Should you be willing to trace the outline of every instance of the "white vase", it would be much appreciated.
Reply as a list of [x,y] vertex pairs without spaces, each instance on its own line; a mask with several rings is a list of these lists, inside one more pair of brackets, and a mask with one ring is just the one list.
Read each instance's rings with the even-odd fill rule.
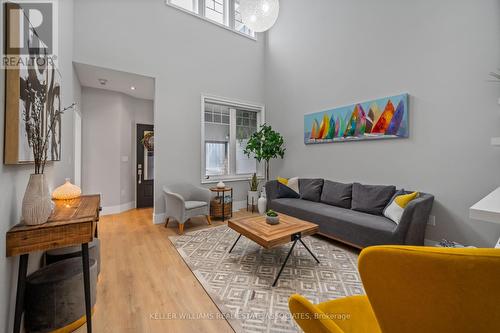
[[23,223],[27,225],[37,225],[46,223],[53,210],[54,205],[51,198],[47,182],[44,174],[31,174],[23,199],[22,206],[22,213]]
[[221,189],[225,188],[225,185],[223,181],[219,181],[216,185],[217,188]]
[[248,191],[248,204],[251,205],[257,205],[257,204],[259,197],[259,192],[257,191]]
[[263,215],[264,213],[265,215],[267,204],[267,199],[264,197],[260,197],[258,200],[257,206],[258,208],[259,214]]

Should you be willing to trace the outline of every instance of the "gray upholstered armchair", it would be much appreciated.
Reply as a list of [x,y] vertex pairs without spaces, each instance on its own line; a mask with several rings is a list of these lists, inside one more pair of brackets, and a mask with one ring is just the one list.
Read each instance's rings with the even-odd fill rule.
[[179,233],[182,234],[184,230],[184,223],[191,218],[197,216],[205,216],[208,224],[211,224],[210,215],[210,201],[212,197],[212,193],[208,189],[185,183],[167,186],[164,186],[163,189],[166,207],[166,219],[165,226],[166,228],[170,219],[175,219],[178,223]]

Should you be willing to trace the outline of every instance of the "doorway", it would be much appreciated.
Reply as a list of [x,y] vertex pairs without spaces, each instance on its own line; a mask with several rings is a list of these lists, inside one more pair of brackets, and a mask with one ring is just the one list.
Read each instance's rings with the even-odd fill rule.
[[136,133],[137,133],[136,166],[137,173],[136,196],[136,207],[138,208],[153,207],[154,201],[154,125],[144,124],[137,124]]
[[[152,147],[153,139],[147,140],[152,149],[146,149],[137,143],[144,138],[144,130],[153,132],[154,116],[155,79],[153,77],[80,63],[74,63],[81,87],[81,119],[75,116],[75,182],[78,183],[78,175],[81,174],[81,187],[85,193],[101,193],[102,215],[117,214],[138,207],[154,207],[153,197],[154,151]],[[138,129],[137,124],[149,124],[150,128]],[[81,146],[81,162],[77,161],[80,142]],[[81,127],[81,141],[78,140],[78,132]],[[139,180],[138,163],[141,167]]]

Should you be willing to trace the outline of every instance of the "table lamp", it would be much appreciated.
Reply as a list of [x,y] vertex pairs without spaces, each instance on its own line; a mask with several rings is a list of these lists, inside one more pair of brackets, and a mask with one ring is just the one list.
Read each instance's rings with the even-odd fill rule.
[[68,200],[77,198],[81,196],[81,188],[71,183],[69,178],[66,178],[64,184],[56,188],[52,193],[52,198],[58,200]]

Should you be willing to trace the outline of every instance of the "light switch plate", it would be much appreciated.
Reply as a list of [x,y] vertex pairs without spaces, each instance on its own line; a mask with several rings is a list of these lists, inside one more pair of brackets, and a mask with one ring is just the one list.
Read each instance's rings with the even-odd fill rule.
[[124,162],[128,162],[129,159],[127,155],[123,155],[122,157],[121,155],[121,161]]

